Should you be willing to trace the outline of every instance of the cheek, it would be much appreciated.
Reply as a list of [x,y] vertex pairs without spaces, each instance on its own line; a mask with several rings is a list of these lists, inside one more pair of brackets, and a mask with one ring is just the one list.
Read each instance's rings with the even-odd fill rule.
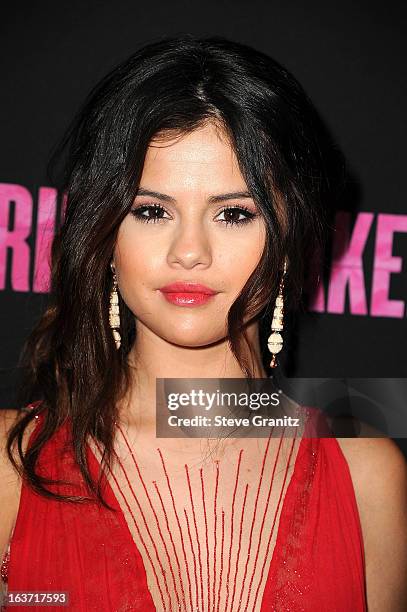
[[151,295],[151,289],[157,288],[163,263],[162,248],[144,234],[135,230],[126,220],[122,225],[119,231],[114,252],[119,289],[123,299],[132,310],[139,304]]
[[151,269],[152,273],[158,265],[158,261],[162,258],[162,249],[156,241],[152,240],[148,232],[144,231],[139,231],[135,221],[129,216],[123,222],[119,229],[115,249],[115,260],[120,274],[122,278],[131,276],[135,280],[145,278]]
[[218,256],[219,267],[224,275],[234,284],[238,282],[241,286],[256,268],[260,260],[265,247],[265,233],[261,231],[258,232],[252,232],[250,237],[248,234],[240,239],[229,240],[226,248],[225,244],[219,245]]

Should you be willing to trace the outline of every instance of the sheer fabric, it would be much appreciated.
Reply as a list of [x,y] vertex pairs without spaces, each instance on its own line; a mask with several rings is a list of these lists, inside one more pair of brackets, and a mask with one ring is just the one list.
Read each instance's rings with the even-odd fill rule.
[[[23,482],[18,514],[3,572],[9,591],[64,591],[69,593],[69,610],[108,612],[171,610],[226,612],[304,611],[357,612],[366,610],[363,542],[357,506],[348,466],[336,438],[315,438],[317,411],[303,407],[307,420],[306,432],[299,438],[238,439],[222,453],[199,463],[188,460],[188,452],[167,453],[158,446],[148,452],[130,443],[124,429],[118,428],[117,461],[105,482],[104,497],[114,510],[110,511],[96,502],[72,504],[50,500],[38,495]],[[68,423],[61,427],[43,449],[38,470],[49,477],[67,480],[70,484],[49,487],[62,494],[89,495],[70,450],[70,429]],[[92,439],[86,448],[91,473],[97,479],[101,455],[99,446]],[[29,443],[41,428],[41,414]],[[27,610],[24,606],[13,606],[9,610]]]

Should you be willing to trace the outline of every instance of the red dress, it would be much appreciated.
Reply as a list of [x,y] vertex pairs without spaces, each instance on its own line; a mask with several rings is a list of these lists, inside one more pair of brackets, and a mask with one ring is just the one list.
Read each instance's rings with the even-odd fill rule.
[[[367,610],[365,586],[364,553],[361,528],[354,490],[347,462],[335,438],[309,437],[309,428],[300,441],[292,474],[283,499],[275,546],[267,565],[261,597],[255,610],[283,612],[361,612]],[[142,556],[132,536],[117,496],[108,482],[103,494],[106,500],[118,512],[112,512],[95,502],[83,504],[60,502],[40,496],[23,483],[18,514],[9,549],[8,564],[3,573],[8,585],[8,591],[69,592],[69,610],[73,612],[101,612],[148,611],[172,609],[155,605],[147,583],[147,576]],[[64,494],[89,495],[67,443],[68,429],[64,424],[46,444],[40,456],[40,471],[52,478],[66,479],[75,484],[48,487]],[[92,476],[97,477],[99,462],[88,445],[87,452]],[[244,606],[236,598],[232,612],[254,612],[253,604]],[[42,418],[41,413],[28,444],[32,444]],[[6,610],[27,611],[26,606],[13,605]],[[63,461],[57,452],[65,446]],[[63,610],[61,606],[48,606],[49,610]],[[43,610],[43,606],[34,606],[30,609]],[[205,611],[198,605],[199,612]]]

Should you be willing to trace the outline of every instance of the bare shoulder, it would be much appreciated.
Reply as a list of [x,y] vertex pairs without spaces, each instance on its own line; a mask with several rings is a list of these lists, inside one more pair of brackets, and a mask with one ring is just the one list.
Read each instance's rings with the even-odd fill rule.
[[[6,457],[8,459],[6,451],[6,444],[8,435],[13,426],[18,423],[25,414],[22,410],[12,409],[0,409],[0,455],[2,463],[2,468],[6,468],[7,462],[3,462]],[[26,427],[24,433],[22,446],[25,451],[30,435],[36,426],[36,421],[32,420]],[[7,464],[10,464],[9,459]]]
[[2,487],[1,488],[3,491],[8,485],[9,479],[15,471],[11,463],[7,453],[7,447],[6,449],[8,435],[11,429],[18,421],[20,414],[19,410],[4,410],[0,410],[0,475]]
[[[8,410],[0,410],[0,558],[2,558],[7,548],[8,542],[10,538],[17,514],[18,510],[21,487],[21,480],[19,475],[9,459],[6,446],[8,435],[11,429],[18,421],[21,417],[21,412],[18,410]],[[35,425],[32,421],[24,432],[23,443],[23,450],[25,451],[29,436]],[[17,459],[18,454],[14,451],[13,456]]]
[[353,482],[363,535],[366,565],[366,581],[369,612],[381,612],[387,610],[397,612],[407,610],[407,462],[402,452],[394,441],[386,437],[366,437],[362,438],[336,438],[347,461]]

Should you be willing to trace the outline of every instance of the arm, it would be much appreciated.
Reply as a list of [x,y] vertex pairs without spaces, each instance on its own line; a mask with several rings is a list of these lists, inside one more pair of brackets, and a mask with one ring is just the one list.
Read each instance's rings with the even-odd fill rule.
[[366,570],[367,603],[369,612],[405,612],[407,608],[407,463],[402,453],[394,442],[388,438],[337,438],[347,460],[353,481],[361,523],[365,550]]
[[19,501],[20,489],[19,477],[9,460],[6,449],[6,444],[7,434],[13,424],[15,423],[18,412],[17,410],[1,410],[0,413],[0,559],[3,559],[6,552],[14,524],[17,514]]

